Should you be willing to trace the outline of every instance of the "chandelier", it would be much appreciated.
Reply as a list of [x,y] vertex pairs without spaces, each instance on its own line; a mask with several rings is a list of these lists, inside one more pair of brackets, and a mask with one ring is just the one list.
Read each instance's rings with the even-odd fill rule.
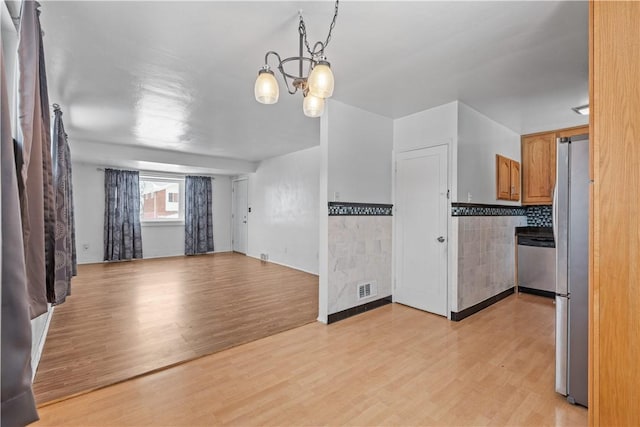
[[[259,70],[254,90],[256,100],[263,104],[273,104],[277,102],[279,97],[279,89],[277,81],[268,61],[270,56],[276,57],[278,63],[276,67],[281,74],[289,94],[295,94],[298,90],[302,92],[304,98],[303,103],[304,114],[309,117],[318,117],[322,115],[324,109],[325,99],[332,96],[334,88],[334,80],[330,65],[325,56],[324,52],[329,43],[337,19],[339,0],[336,0],[334,14],[326,40],[316,42],[312,49],[307,40],[306,26],[301,11],[299,13],[299,55],[282,59],[276,51],[268,51],[265,55],[264,65]],[[285,71],[285,67],[288,63],[289,71]],[[304,46],[309,56],[305,56]],[[291,66],[297,66],[297,75],[296,71]]]

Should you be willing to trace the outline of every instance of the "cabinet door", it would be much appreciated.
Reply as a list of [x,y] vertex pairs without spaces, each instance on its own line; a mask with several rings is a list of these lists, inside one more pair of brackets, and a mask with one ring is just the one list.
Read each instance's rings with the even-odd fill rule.
[[496,169],[497,197],[498,200],[511,200],[511,170],[510,159],[496,154]]
[[514,201],[520,200],[520,163],[511,159],[510,164],[510,180],[511,188],[510,199]]
[[523,137],[522,142],[522,198],[523,204],[552,204],[553,190],[555,184],[556,164],[556,139],[555,132],[548,133]]

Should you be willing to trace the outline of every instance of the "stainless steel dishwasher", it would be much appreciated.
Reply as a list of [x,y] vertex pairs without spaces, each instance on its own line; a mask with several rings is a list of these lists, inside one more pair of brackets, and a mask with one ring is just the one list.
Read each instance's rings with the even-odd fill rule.
[[556,273],[556,253],[555,244],[552,236],[523,236],[517,236],[517,245],[518,289],[522,292],[526,292],[551,297],[555,297],[556,285],[555,287]]

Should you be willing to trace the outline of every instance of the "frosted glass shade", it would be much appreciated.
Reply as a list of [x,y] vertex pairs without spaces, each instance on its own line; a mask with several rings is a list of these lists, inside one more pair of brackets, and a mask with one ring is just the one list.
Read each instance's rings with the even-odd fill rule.
[[329,62],[321,60],[313,69],[308,79],[308,87],[311,94],[317,97],[324,98],[328,98],[332,96],[334,89],[334,79]]
[[317,97],[310,93],[304,98],[303,105],[303,110],[305,115],[309,117],[318,117],[322,115],[324,108],[324,103],[325,103],[323,98]]
[[277,102],[279,97],[279,87],[273,72],[269,70],[262,69],[259,72],[255,83],[254,92],[256,100],[263,104],[273,104]]

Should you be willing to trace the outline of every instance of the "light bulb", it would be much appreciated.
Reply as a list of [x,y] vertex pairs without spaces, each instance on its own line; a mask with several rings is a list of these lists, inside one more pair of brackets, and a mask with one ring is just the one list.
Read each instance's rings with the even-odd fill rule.
[[309,117],[318,117],[322,115],[324,108],[324,99],[313,95],[309,93],[304,97],[303,106],[303,110],[305,115]]
[[328,98],[332,96],[334,88],[334,78],[330,67],[330,63],[323,59],[320,59],[309,75],[308,82],[309,92],[316,97],[324,98]]
[[259,71],[255,84],[254,91],[256,100],[263,104],[273,104],[277,102],[279,97],[279,88],[273,72],[266,66]]

